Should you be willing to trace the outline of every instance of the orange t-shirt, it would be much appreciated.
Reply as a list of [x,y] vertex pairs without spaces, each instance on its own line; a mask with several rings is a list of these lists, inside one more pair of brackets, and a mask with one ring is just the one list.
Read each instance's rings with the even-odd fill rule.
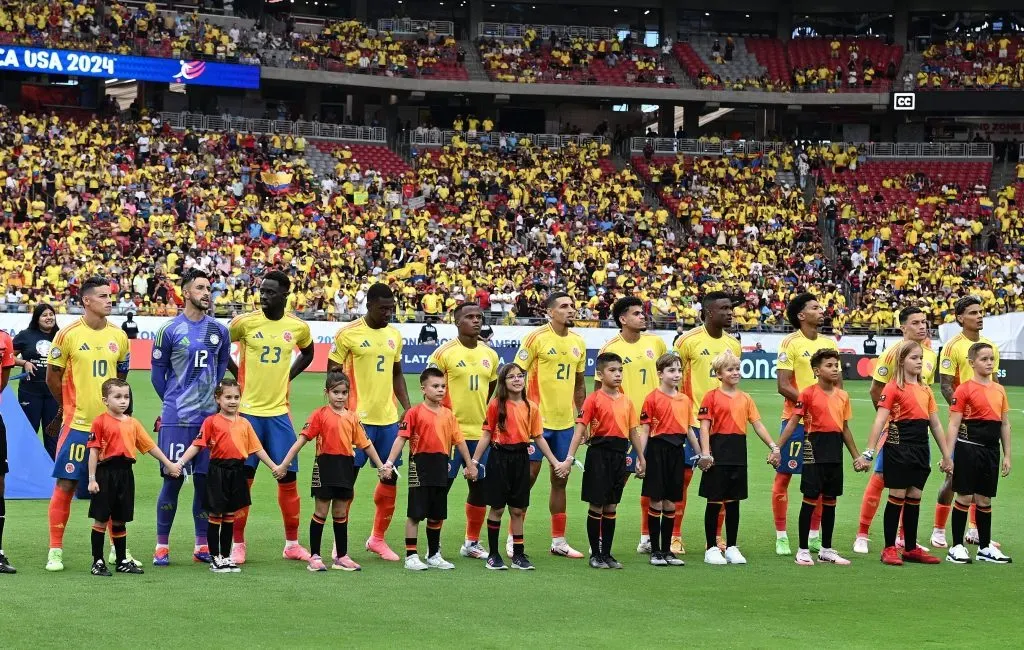
[[759,421],[761,416],[752,398],[742,390],[730,395],[724,392],[719,387],[706,393],[698,412],[698,419],[709,421],[710,433],[709,440],[711,453],[715,460],[715,465],[734,465],[743,466],[747,465],[746,436],[748,424]]
[[342,414],[338,414],[328,406],[323,406],[314,411],[309,417],[300,434],[308,440],[316,440],[316,455],[331,455],[354,456],[353,448],[365,449],[371,445],[359,420],[355,413],[347,410]]
[[804,463],[837,463],[842,461],[842,452],[843,446],[842,433],[852,414],[849,397],[845,391],[837,387],[828,394],[816,383],[800,393],[800,399],[795,406],[793,414],[803,417],[806,436],[802,451]]
[[102,463],[113,458],[122,457],[134,462],[136,458],[136,451],[144,454],[149,452],[157,446],[139,421],[129,416],[122,420],[116,418],[107,413],[103,413],[93,421],[86,447],[99,449],[99,462]]
[[633,404],[626,395],[618,391],[613,397],[603,390],[599,390],[587,396],[584,402],[581,416],[577,419],[577,423],[590,427],[590,444],[593,445],[618,440],[628,439],[630,431],[640,424],[639,417]]
[[971,379],[961,384],[956,388],[949,411],[962,414],[962,421],[958,433],[958,440],[986,446],[998,446],[1001,439],[1003,414],[1010,412],[1005,387],[995,382],[983,384]]
[[927,432],[931,415],[939,411],[931,389],[920,384],[907,384],[901,389],[895,381],[890,381],[883,390],[878,402],[878,408],[886,408],[890,411],[888,435],[885,445],[928,445]]
[[244,460],[250,455],[263,449],[249,421],[240,415],[232,420],[218,413],[210,416],[205,419],[201,427],[199,436],[193,441],[192,445],[210,448],[211,459],[234,460]]
[[464,440],[456,418],[451,410],[442,406],[436,411],[431,410],[422,402],[408,410],[405,415],[399,429],[399,436],[410,440],[410,454],[437,453],[447,456],[451,453],[452,447],[460,443]]
[[681,391],[672,396],[667,394],[659,388],[651,392],[644,400],[639,418],[641,424],[649,425],[650,429],[649,435],[653,437],[667,435],[685,436],[688,430],[699,425],[693,415],[693,406],[689,397]]
[[539,408],[537,404],[528,401],[520,402],[506,401],[506,416],[504,427],[499,427],[498,418],[498,403],[496,399],[492,399],[487,407],[485,423],[483,429],[490,433],[492,442],[501,445],[513,445],[527,443],[543,435],[543,426]]

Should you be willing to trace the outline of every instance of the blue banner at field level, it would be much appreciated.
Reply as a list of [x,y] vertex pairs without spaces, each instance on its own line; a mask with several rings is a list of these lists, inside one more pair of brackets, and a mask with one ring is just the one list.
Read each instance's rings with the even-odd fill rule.
[[0,48],[0,71],[57,74],[102,78],[133,79],[145,81],[251,89],[259,88],[260,66],[150,57],[131,56],[114,54],[12,46]]

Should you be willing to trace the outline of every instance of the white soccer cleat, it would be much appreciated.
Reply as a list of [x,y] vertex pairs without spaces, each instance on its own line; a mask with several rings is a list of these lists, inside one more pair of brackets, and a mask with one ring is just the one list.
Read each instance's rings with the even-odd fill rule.
[[979,531],[975,528],[968,528],[964,537],[963,543],[973,545],[978,545],[980,541]]
[[439,551],[438,553],[427,558],[426,563],[429,567],[444,570],[450,570],[455,568],[455,565],[443,558]]
[[860,554],[865,554],[869,553],[869,537],[862,535],[858,535],[855,540],[853,547],[853,552]]
[[641,535],[640,540],[637,546],[637,553],[642,554],[651,554],[651,546],[650,537],[646,535]]
[[482,547],[479,542],[465,542],[460,548],[459,552],[461,556],[476,559],[487,559],[488,555],[487,550]]
[[566,541],[562,540],[563,541],[553,542],[550,548],[550,553],[553,555],[575,559],[583,558],[583,554],[571,547]]
[[934,528],[930,538],[930,542],[934,548],[948,548],[948,543],[946,537],[946,533],[944,528]]
[[704,555],[704,563],[711,565],[725,565],[729,563],[722,552],[717,546],[710,547],[712,548],[707,549]]
[[847,559],[842,557],[838,552],[831,548],[822,548],[818,555],[818,561],[828,563],[839,565],[849,565],[852,563]]
[[414,554],[406,557],[404,565],[407,570],[422,571],[428,570],[430,566],[424,563],[417,554]]
[[964,545],[958,544],[948,550],[945,561],[956,564],[970,564],[972,561],[968,552]]
[[999,548],[991,544],[983,549],[979,549],[975,558],[979,561],[1002,564],[1007,564],[1012,562],[1012,559],[1008,556],[1004,555]]
[[727,547],[727,548],[724,554],[724,558],[728,564],[746,564],[747,562],[745,557],[744,557],[736,546]]

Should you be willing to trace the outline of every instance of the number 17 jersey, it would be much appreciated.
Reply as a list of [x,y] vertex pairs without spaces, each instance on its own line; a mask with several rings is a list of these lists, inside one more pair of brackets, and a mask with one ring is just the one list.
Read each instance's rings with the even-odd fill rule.
[[357,414],[363,425],[385,426],[397,423],[399,419],[393,384],[393,367],[402,360],[403,340],[398,329],[390,325],[377,329],[371,328],[362,318],[339,329],[329,355],[329,360],[342,365],[351,385],[348,408]]

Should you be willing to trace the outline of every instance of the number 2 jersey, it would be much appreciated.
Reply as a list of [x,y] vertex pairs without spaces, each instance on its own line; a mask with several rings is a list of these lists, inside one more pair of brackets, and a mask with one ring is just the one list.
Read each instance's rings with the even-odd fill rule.
[[182,313],[158,329],[152,352],[152,384],[163,402],[161,421],[163,425],[200,427],[206,417],[217,411],[214,395],[215,386],[224,377],[230,356],[230,336],[227,328],[212,317],[205,316],[198,322],[190,320]]
[[50,350],[48,365],[63,369],[61,381],[65,429],[68,425],[78,431],[89,431],[93,421],[107,410],[102,399],[102,383],[108,379],[116,377],[120,373],[127,373],[130,365],[130,350],[128,336],[119,328],[107,322],[102,329],[92,329],[80,318],[70,325],[60,330],[54,340]]
[[398,329],[390,325],[380,328],[372,328],[362,318],[338,329],[328,359],[341,365],[350,382],[349,410],[355,412],[364,425],[383,426],[395,424],[399,420],[393,382],[394,364],[402,361],[403,339]]
[[238,380],[242,387],[241,413],[261,417],[269,417],[287,414],[289,410],[289,390],[292,353],[296,347],[303,349],[313,344],[309,326],[296,316],[286,313],[279,320],[269,320],[261,310],[236,317],[229,324],[230,339],[239,343],[238,358]]

